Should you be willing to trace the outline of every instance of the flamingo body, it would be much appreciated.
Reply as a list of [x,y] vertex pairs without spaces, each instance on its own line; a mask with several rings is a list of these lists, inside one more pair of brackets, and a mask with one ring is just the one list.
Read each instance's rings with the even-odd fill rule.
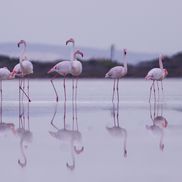
[[120,79],[121,78],[127,74],[127,70],[122,66],[117,66],[112,68],[106,73],[105,78]]
[[150,70],[145,78],[146,79],[148,80],[159,81],[163,80],[167,75],[167,70],[165,69],[158,68],[154,68]]
[[63,61],[58,63],[51,69],[50,69],[48,73],[56,72],[61,75],[64,76],[68,75],[71,71],[71,68],[70,61]]
[[22,61],[22,63],[19,63],[16,65],[15,66],[13,69],[11,76],[12,77],[19,76],[23,76],[28,75],[33,73],[33,66],[31,62],[27,59],[27,60]]
[[82,65],[80,61],[74,60],[71,65],[71,74],[74,76],[79,76],[82,72]]
[[2,68],[0,68],[0,80],[5,80],[9,79],[10,74],[10,70],[9,72],[8,68],[4,67]]

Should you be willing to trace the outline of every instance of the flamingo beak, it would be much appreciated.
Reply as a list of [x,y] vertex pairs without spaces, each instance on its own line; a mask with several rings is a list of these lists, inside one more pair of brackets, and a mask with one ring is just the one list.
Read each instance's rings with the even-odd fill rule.
[[162,124],[164,128],[166,128],[168,124],[168,122],[166,121]]
[[74,45],[74,40],[75,39],[71,38],[70,39],[66,41],[66,45],[68,45],[68,43],[73,43]]
[[9,76],[9,79],[11,79],[15,78],[16,72],[17,71],[12,71]]
[[49,74],[53,72],[53,71],[52,67],[47,73]]

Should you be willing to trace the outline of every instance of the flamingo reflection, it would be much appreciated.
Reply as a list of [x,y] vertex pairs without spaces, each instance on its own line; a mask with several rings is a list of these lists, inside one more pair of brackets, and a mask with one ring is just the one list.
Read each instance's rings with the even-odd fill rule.
[[15,134],[16,132],[14,123],[8,122],[3,122],[3,112],[2,101],[1,99],[0,110],[0,133],[6,134],[6,133],[10,131],[12,134]]
[[66,108],[66,102],[64,102],[64,127],[60,129],[54,123],[54,119],[57,112],[57,108],[58,104],[56,104],[55,111],[53,115],[53,117],[51,121],[51,125],[57,130],[55,131],[49,131],[50,135],[55,138],[63,142],[65,142],[70,145],[71,162],[67,162],[66,165],[67,168],[72,171],[75,169],[75,154],[77,155],[81,154],[84,150],[84,148],[81,143],[82,139],[82,135],[80,131],[79,130],[78,126],[77,111],[77,103],[75,102],[73,102],[72,109],[72,125],[71,129],[68,129],[66,126],[66,113],[67,115]]
[[108,127],[108,125],[106,128],[108,132],[112,137],[123,138],[123,153],[124,157],[127,157],[127,130],[121,127],[120,128],[119,117],[119,100],[116,105],[115,107],[115,102],[113,102],[112,112],[113,120],[113,125],[112,127]]
[[27,159],[25,150],[28,148],[28,144],[32,142],[32,140],[33,136],[31,131],[30,130],[30,125],[29,108],[29,102],[27,103],[21,102],[21,107],[19,111],[19,125],[17,129],[16,128],[16,133],[17,135],[20,139],[20,144],[19,142],[20,147],[21,157],[23,159],[18,159],[18,163],[22,168],[26,166],[27,164]]
[[167,119],[163,116],[163,103],[155,102],[153,104],[153,112],[152,109],[152,104],[150,103],[149,102],[150,106],[150,117],[152,121],[152,125],[146,125],[146,129],[150,130],[154,134],[156,134],[160,136],[159,145],[160,150],[163,151],[164,149],[164,144],[163,139],[164,141],[164,131],[167,127],[168,125]]

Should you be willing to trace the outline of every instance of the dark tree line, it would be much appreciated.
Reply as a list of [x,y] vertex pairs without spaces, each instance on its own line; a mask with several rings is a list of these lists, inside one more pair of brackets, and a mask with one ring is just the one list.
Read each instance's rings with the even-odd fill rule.
[[[83,65],[83,71],[81,75],[81,77],[86,78],[103,78],[108,70],[113,67],[119,65],[121,65],[116,62],[111,62],[110,60],[104,59],[89,59],[91,60],[87,60],[81,61]],[[140,62],[136,65],[128,65],[128,73],[126,77],[137,78],[144,77],[150,69],[154,68],[155,67],[159,67],[158,59],[157,59],[149,61],[141,62]],[[163,61],[164,67],[165,68],[167,69],[169,73],[168,77],[182,77],[182,52],[176,54],[171,57],[165,57]],[[57,61],[50,62],[46,62],[32,61],[34,68],[34,74],[31,75],[32,78],[47,78],[52,76],[48,74],[47,75],[48,70],[52,67],[58,62],[61,60],[57,60]],[[15,65],[19,62],[18,58],[11,58],[7,56],[0,56],[0,67],[6,67],[11,70],[12,70]]]

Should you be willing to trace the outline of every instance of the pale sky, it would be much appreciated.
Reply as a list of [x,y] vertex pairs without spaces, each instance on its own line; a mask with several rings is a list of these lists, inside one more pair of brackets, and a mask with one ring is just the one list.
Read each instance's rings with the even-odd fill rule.
[[63,45],[67,39],[71,37],[75,38],[77,46],[81,46],[101,48],[108,48],[113,43],[119,48],[127,47],[129,50],[140,52],[140,51],[168,53],[175,53],[182,50],[182,1],[180,0],[0,0],[0,42],[13,42],[24,38],[27,42]]

